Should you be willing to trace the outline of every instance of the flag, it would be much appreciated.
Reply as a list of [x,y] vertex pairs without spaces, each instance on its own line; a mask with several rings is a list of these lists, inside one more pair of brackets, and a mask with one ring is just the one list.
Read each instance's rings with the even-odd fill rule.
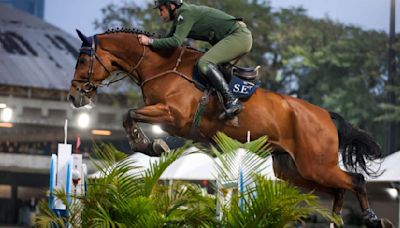
[[76,147],[76,154],[77,152],[78,154],[79,148],[81,144],[80,136],[78,134],[77,138]]

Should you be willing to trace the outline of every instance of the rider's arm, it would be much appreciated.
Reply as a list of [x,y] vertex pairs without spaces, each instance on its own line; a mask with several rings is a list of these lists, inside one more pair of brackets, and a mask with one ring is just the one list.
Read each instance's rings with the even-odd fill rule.
[[175,25],[175,30],[172,35],[172,36],[166,38],[154,39],[152,44],[150,45],[156,49],[171,48],[176,48],[180,46],[181,46],[185,39],[188,35],[191,30],[194,23],[194,21],[192,17],[187,16],[183,13],[181,14],[180,14],[176,20]]
[[173,36],[173,35],[175,32],[176,28],[176,24],[174,22],[173,27],[172,25],[169,31],[166,36],[162,37],[164,38],[167,38]]

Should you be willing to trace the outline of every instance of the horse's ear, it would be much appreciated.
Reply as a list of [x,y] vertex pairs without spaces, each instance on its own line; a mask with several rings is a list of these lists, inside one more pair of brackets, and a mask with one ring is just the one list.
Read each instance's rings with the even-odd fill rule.
[[86,37],[80,30],[76,29],[76,31],[79,37],[82,41],[83,42],[83,46],[91,46],[91,42],[90,38]]

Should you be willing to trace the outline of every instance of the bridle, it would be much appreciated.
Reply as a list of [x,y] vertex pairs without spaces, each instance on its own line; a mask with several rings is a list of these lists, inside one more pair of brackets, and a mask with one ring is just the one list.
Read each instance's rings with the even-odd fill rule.
[[[98,61],[108,74],[111,75],[111,71],[106,67],[101,57],[97,55],[96,50],[96,36],[91,36],[91,46],[84,46],[80,48],[79,55],[85,54],[90,56],[90,63],[89,68],[86,79],[74,79],[70,82],[72,83],[76,82],[80,83],[84,83],[81,85],[76,87],[81,96],[81,99],[87,94],[92,92],[96,90],[100,87],[109,86],[109,85],[124,79],[128,76],[137,84],[139,84],[137,77],[139,77],[137,70],[145,56],[145,48],[143,45],[143,51],[141,56],[137,63],[128,73],[124,73],[124,75],[118,79],[110,80],[106,79],[97,84],[93,79],[94,75],[94,71],[93,67],[95,58]],[[136,77],[133,76],[132,73],[135,73]]]
[[[97,55],[96,50],[96,36],[91,36],[91,46],[84,46],[80,48],[79,54],[85,54],[90,56],[90,63],[89,68],[86,79],[74,79],[70,82],[72,83],[76,82],[84,84],[76,87],[78,92],[80,93],[80,97],[81,103],[86,95],[94,91],[100,87],[108,86],[125,78],[129,76],[141,89],[144,85],[150,81],[162,77],[171,73],[179,76],[194,84],[198,84],[198,82],[194,80],[190,77],[182,73],[177,70],[181,62],[184,53],[187,47],[183,47],[180,52],[179,56],[173,69],[162,72],[144,79],[143,80],[137,70],[140,65],[145,57],[146,53],[146,49],[145,45],[142,45],[143,49],[141,56],[136,64],[132,68],[129,72],[124,72],[122,77],[112,80],[108,80],[106,79],[97,84],[93,79],[94,75],[94,71],[93,67],[95,58],[106,71],[110,76],[111,71],[107,68],[100,56]],[[137,36],[138,40],[140,38]]]

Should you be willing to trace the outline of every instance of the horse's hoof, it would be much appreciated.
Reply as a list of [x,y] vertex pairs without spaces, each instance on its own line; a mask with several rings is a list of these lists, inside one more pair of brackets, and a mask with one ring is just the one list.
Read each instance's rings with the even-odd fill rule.
[[160,156],[163,153],[171,151],[170,150],[170,149],[166,142],[162,139],[156,139],[153,141],[152,148],[154,153],[152,153],[156,156]]
[[369,228],[395,228],[395,227],[391,221],[385,218],[383,218],[379,219],[366,221],[365,225]]
[[379,220],[378,218],[374,212],[371,208],[367,208],[363,213],[363,219],[366,226],[366,227],[371,228],[377,228],[382,227],[381,222],[380,218]]
[[391,221],[385,218],[380,218],[382,219],[370,220],[365,222],[366,227],[371,228],[395,228],[395,227]]
[[395,228],[394,224],[389,220],[385,218],[381,218],[380,220],[381,224],[381,227],[384,228]]
[[368,228],[383,228],[381,222],[382,221],[378,219],[376,220],[369,220],[365,221],[365,226]]
[[339,228],[344,228],[344,222],[340,215],[338,215],[339,219],[340,219],[339,224],[336,224],[332,223],[331,222],[330,227]]

